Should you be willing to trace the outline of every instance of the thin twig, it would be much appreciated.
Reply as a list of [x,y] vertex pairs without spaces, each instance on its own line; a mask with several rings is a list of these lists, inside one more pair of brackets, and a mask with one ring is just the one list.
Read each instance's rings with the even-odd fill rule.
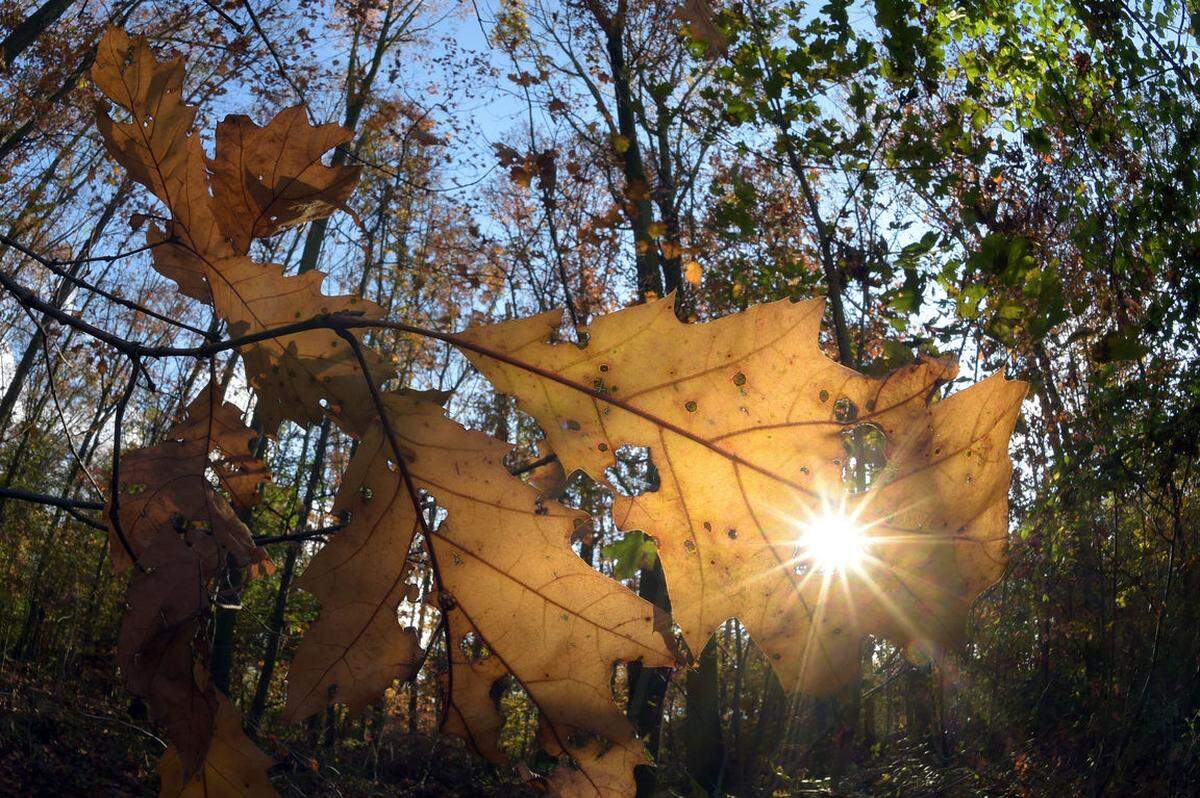
[[30,258],[60,277],[119,305],[197,334],[207,339],[212,338],[208,332],[160,313],[136,302],[125,299],[103,289],[85,279],[72,274],[62,266],[104,261],[111,263],[117,259],[134,255],[168,243],[172,243],[174,239],[168,239],[125,252],[112,255],[98,256],[69,261],[60,261],[40,256],[7,236],[0,235],[1,242]]
[[89,481],[97,495],[104,495],[102,490],[76,448],[72,435],[61,404],[59,400],[55,383],[55,371],[49,345],[47,333],[35,315],[27,308],[23,308],[37,329],[36,335],[40,337],[42,351],[45,363],[47,383],[63,432],[68,447],[77,464]]
[[205,5],[211,10],[219,16],[228,24],[234,28],[239,34],[244,33],[244,26],[235,20],[216,3],[215,0],[204,0]]
[[557,461],[558,459],[556,454],[552,453],[535,460],[509,469],[510,474],[517,476],[537,469]]
[[259,545],[295,541],[303,541],[315,539],[321,539],[344,528],[344,523],[296,533],[273,536],[254,536],[254,542]]
[[304,92],[290,76],[278,52],[262,27],[251,5],[250,0],[243,0],[242,4],[246,11],[256,32],[266,46],[276,65],[280,74],[291,87],[301,102],[307,105],[307,101]]

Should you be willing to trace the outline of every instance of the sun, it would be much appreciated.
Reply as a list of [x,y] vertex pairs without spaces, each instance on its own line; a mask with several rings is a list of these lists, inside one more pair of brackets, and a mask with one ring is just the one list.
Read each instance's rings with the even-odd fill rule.
[[798,540],[799,558],[810,563],[814,569],[828,573],[860,570],[867,556],[870,542],[865,529],[853,516],[838,508],[826,508],[801,525]]

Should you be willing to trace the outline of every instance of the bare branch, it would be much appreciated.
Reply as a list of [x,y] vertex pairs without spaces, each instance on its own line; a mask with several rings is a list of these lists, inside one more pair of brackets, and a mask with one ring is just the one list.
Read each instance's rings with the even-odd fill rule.
[[0,497],[7,499],[14,499],[67,509],[71,508],[95,510],[102,510],[104,506],[103,502],[90,501],[37,493],[12,488],[0,487]]
[[178,240],[172,237],[125,252],[108,255],[96,256],[69,261],[61,261],[44,257],[30,250],[8,236],[0,235],[0,242],[30,258],[60,277],[126,308],[142,313],[169,324],[200,335],[207,339],[211,336],[204,330],[169,317],[133,301],[125,299],[105,290],[82,278],[71,274],[63,266],[94,262],[110,262],[138,254],[168,243],[174,243]]

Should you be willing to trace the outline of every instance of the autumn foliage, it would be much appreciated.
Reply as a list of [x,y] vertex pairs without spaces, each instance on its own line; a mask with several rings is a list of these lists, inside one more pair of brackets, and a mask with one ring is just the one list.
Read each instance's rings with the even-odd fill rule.
[[[863,634],[930,651],[960,645],[970,602],[1002,575],[1008,526],[1009,442],[1027,386],[996,375],[940,401],[937,389],[954,376],[955,364],[931,358],[880,377],[862,375],[830,359],[818,344],[824,303],[776,301],[706,323],[680,323],[672,296],[601,316],[578,333],[585,346],[555,341],[561,312],[438,334],[543,427],[546,448],[564,467],[603,482],[621,447],[647,446],[660,475],[659,489],[616,499],[613,516],[622,530],[642,530],[657,542],[672,600],[671,617],[581,560],[570,544],[585,516],[509,473],[507,444],[448,418],[440,396],[406,390],[369,340],[372,325],[412,329],[358,296],[326,296],[319,270],[293,274],[250,258],[250,242],[345,209],[360,169],[322,161],[351,134],[335,125],[311,125],[303,105],[289,108],[261,126],[245,116],[230,116],[216,127],[214,158],[207,157],[182,92],[185,64],[159,58],[146,41],[112,28],[100,43],[91,75],[103,98],[96,121],[112,158],[157,198],[168,219],[146,227],[156,269],[190,299],[210,306],[235,340],[258,403],[252,431],[210,386],[157,446],[124,452],[109,507],[113,559],[126,564],[130,582],[118,658],[127,687],[148,701],[151,716],[173,745],[162,761],[163,795],[275,794],[264,774],[271,761],[244,736],[236,708],[211,685],[194,642],[214,581],[227,565],[267,567],[242,520],[270,475],[252,450],[285,421],[313,427],[327,417],[358,442],[333,506],[345,525],[314,558],[298,583],[322,605],[290,667],[285,717],[297,722],[336,702],[360,712],[399,679],[412,679],[428,658],[418,631],[400,626],[397,609],[405,602],[429,601],[448,654],[442,726],[487,759],[502,761],[496,686],[509,679],[522,686],[539,712],[538,741],[560,765],[538,777],[552,796],[632,796],[635,767],[649,761],[613,693],[613,668],[621,662],[663,667],[683,665],[729,617],[741,619],[787,691],[828,692],[855,674]],[[806,558],[797,529],[835,505],[863,526],[870,555],[862,570],[835,574]],[[884,435],[888,467],[843,500],[846,436],[861,428]],[[545,164],[511,167],[550,181]]]

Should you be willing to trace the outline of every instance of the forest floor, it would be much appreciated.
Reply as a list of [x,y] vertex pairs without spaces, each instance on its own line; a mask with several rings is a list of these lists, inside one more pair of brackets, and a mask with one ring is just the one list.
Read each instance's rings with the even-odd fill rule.
[[[0,794],[3,798],[155,796],[159,793],[155,765],[165,746],[146,720],[130,714],[131,701],[111,674],[111,665],[74,668],[69,677],[47,682],[44,672],[33,678],[29,669],[9,661],[0,662]],[[536,794],[530,790],[504,781],[455,742],[427,735],[390,734],[381,746],[346,742],[311,759],[295,755],[299,741],[274,739],[259,741],[280,762],[271,772],[276,787],[284,797],[402,796],[406,798],[515,798]]]
[[[157,796],[155,765],[165,746],[145,718],[132,715],[130,697],[117,682],[110,662],[84,662],[52,681],[45,674],[9,660],[0,662],[0,798]],[[387,733],[378,745],[346,739],[332,749],[319,748],[315,757],[298,752],[312,750],[300,737],[293,739],[266,737],[258,742],[280,763],[271,771],[275,786],[285,798],[337,798],[388,796],[407,798],[527,798],[540,794],[513,781],[471,755],[456,740],[424,734]],[[961,763],[939,762],[928,750],[900,747],[864,766],[851,766],[836,789],[828,778],[777,778],[769,790],[776,796],[920,796],[969,797],[984,795],[1037,795],[1008,783],[1008,790]],[[659,775],[678,786],[661,790],[659,795],[682,796],[701,794],[678,788],[688,777],[668,770]]]

